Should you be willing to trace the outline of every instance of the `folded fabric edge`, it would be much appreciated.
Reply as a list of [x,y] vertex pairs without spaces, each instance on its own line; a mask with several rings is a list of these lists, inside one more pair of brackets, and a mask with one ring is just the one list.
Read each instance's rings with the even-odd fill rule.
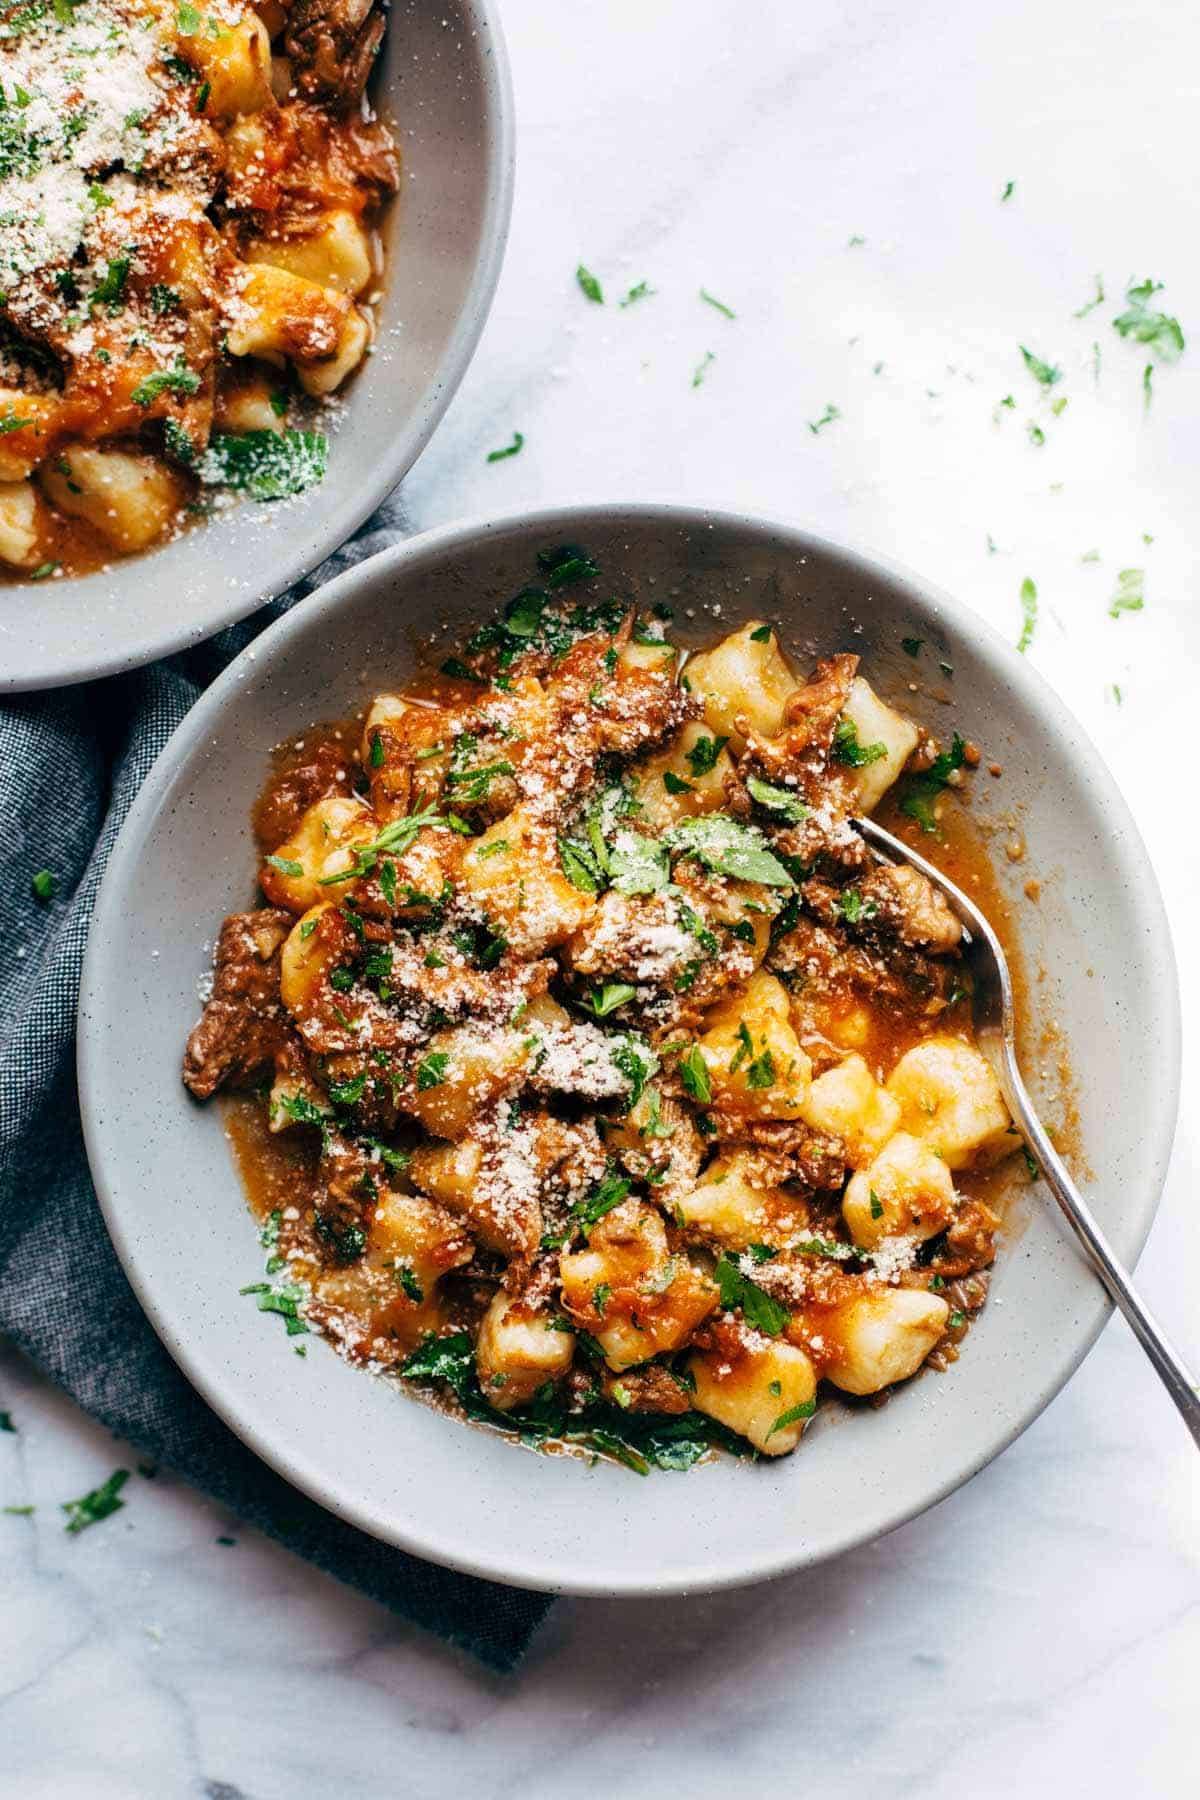
[[[172,1472],[267,1537],[331,1577],[455,1649],[467,1652],[496,1674],[511,1674],[522,1660],[556,1596],[496,1584],[425,1561],[360,1531],[286,1483],[210,1413],[214,1441],[230,1440],[224,1480],[219,1455],[201,1474],[186,1467],[186,1460],[130,1433],[127,1421],[101,1404],[79,1408],[140,1454]],[[40,1346],[10,1327],[3,1335],[79,1406],[68,1381]],[[265,1487],[261,1502],[239,1483],[238,1472]],[[479,1630],[453,1616],[477,1613],[488,1622]],[[282,1505],[271,1507],[272,1490],[276,1490]]]

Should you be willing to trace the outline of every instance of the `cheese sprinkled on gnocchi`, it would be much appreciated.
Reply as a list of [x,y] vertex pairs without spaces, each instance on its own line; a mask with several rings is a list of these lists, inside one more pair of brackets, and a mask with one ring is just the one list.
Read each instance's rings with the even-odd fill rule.
[[0,575],[13,579],[79,572],[152,545],[207,508],[205,487],[267,500],[300,493],[323,476],[327,441],[310,416],[360,364],[372,340],[371,300],[381,272],[374,225],[399,182],[396,145],[366,104],[364,89],[385,27],[380,6],[317,0],[0,0]]
[[285,745],[256,813],[265,906],[224,921],[210,999],[187,1044],[183,1079],[197,1098],[236,1089],[231,1130],[268,1253],[267,1279],[247,1289],[295,1335],[320,1330],[354,1361],[401,1376],[465,1414],[543,1446],[579,1445],[639,1470],[687,1468],[715,1446],[770,1457],[793,1451],[827,1390],[868,1397],[910,1377],[929,1358],[944,1367],[984,1299],[999,1219],[983,1195],[996,1161],[1019,1146],[991,1069],[974,1042],[958,926],[928,882],[877,863],[849,821],[887,793],[919,792],[923,825],[938,830],[937,747],[875,694],[850,653],[798,672],[769,621],[754,619],[688,661],[669,637],[665,612],[610,599],[586,550],[547,549],[529,586],[427,679],[377,696],[364,715]]

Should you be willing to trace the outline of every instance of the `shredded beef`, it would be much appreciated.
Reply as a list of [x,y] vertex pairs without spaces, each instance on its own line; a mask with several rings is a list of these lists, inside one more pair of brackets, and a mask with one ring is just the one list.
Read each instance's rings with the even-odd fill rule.
[[279,992],[279,950],[293,923],[289,913],[269,908],[228,917],[223,923],[216,952],[213,993],[187,1042],[183,1069],[183,1082],[198,1099],[207,1099],[223,1084],[247,1082],[267,1068],[289,1039],[289,1022],[282,1008]]

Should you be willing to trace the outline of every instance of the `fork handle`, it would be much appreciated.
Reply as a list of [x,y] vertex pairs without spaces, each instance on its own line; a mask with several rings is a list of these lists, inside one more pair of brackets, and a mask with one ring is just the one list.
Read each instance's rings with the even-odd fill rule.
[[1135,1334],[1187,1425],[1195,1442],[1200,1448],[1200,1391],[1193,1376],[1155,1319],[1145,1307],[1040,1122],[1011,1054],[1004,1057],[1006,1095],[1010,1108],[1060,1208],[1104,1288]]

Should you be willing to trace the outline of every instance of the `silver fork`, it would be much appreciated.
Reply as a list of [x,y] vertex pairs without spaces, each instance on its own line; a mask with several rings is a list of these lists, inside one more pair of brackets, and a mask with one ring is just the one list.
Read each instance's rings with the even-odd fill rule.
[[969,897],[926,859],[869,818],[855,818],[851,822],[882,862],[899,859],[916,868],[943,895],[964,928],[964,956],[973,979],[973,1010],[976,1039],[995,1071],[1010,1112],[1046,1182],[1099,1280],[1134,1332],[1167,1389],[1196,1442],[1200,1447],[1200,1392],[1185,1364],[1142,1302],[1042,1126],[1023,1081],[1016,1058],[1013,989],[1005,952],[986,918]]

